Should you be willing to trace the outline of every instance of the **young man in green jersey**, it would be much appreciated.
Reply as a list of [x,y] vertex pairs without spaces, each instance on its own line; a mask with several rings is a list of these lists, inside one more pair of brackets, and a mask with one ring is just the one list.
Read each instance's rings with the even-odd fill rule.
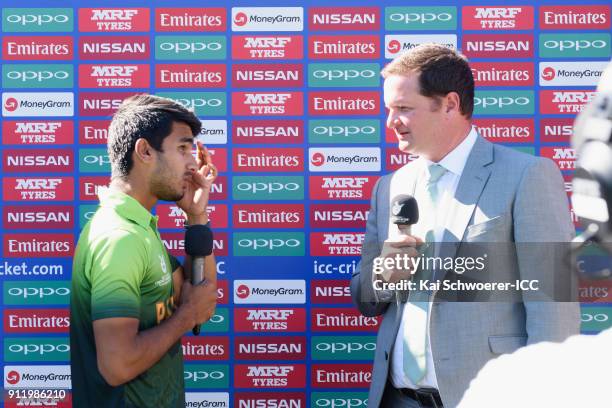
[[[181,336],[195,326],[209,320],[214,313],[216,302],[216,263],[212,254],[204,258],[204,272],[206,279],[202,284],[191,285],[178,261],[167,253],[157,229],[157,218],[150,212],[158,200],[173,201],[183,210],[189,225],[207,229],[208,218],[206,210],[211,187],[216,175],[216,170],[203,146],[197,142],[197,160],[192,154],[194,138],[201,130],[200,122],[191,111],[169,99],[147,95],[138,95],[126,99],[118,109],[109,127],[108,148],[112,169],[110,186],[99,190],[100,207],[81,233],[74,258],[72,279],[70,336],[73,403],[74,407],[184,407],[184,376],[181,345]],[[212,249],[212,233],[208,242],[197,242]]]

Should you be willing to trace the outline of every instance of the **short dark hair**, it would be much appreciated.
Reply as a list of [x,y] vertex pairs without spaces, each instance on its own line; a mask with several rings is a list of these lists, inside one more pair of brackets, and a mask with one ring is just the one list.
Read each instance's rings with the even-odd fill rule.
[[123,101],[114,115],[109,127],[108,136],[108,151],[111,164],[112,177],[126,178],[133,166],[132,154],[137,140],[143,138],[157,151],[161,152],[163,140],[171,133],[173,122],[181,122],[186,124],[190,127],[194,137],[201,132],[201,123],[194,113],[186,108],[181,104],[170,99],[152,95],[142,94],[129,97]]
[[412,73],[420,73],[419,78],[420,94],[427,97],[441,97],[446,95],[450,92],[456,92],[460,97],[460,112],[469,119],[473,115],[474,103],[474,78],[466,57],[458,52],[438,44],[430,43],[420,45],[404,53],[392,61],[383,68],[381,75],[385,78],[391,75],[406,75]]

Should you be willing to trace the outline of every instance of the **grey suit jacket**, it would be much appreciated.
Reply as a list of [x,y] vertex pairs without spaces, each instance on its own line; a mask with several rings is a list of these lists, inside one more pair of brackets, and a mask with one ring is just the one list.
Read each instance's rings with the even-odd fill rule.
[[[444,245],[439,256],[459,256],[467,242],[570,242],[574,234],[562,178],[558,169],[551,160],[525,154],[488,142],[479,136],[468,158],[457,188],[443,236]],[[525,345],[542,341],[560,341],[580,331],[579,304],[574,302],[546,302],[522,300],[513,302],[445,302],[435,296],[430,317],[430,341],[439,389],[445,407],[449,408],[457,405],[470,382],[486,362],[502,353],[510,353]],[[368,407],[379,407],[389,374],[391,354],[397,334],[404,304],[394,300],[397,295],[402,303],[406,297],[396,293],[375,293],[372,287],[372,265],[374,258],[380,255],[383,243],[395,226],[390,224],[389,202],[398,192],[396,172],[379,179],[373,191],[360,263],[351,279],[351,295],[360,312],[367,316],[384,315],[378,334]],[[555,273],[561,254],[542,253],[543,245],[520,246],[496,261],[500,270],[513,263],[516,268],[508,268],[521,279],[538,277],[536,271],[551,270]],[[414,161],[397,171],[405,172],[401,180],[408,180],[402,193],[413,194],[418,173]],[[556,277],[558,282],[574,280],[569,275]]]

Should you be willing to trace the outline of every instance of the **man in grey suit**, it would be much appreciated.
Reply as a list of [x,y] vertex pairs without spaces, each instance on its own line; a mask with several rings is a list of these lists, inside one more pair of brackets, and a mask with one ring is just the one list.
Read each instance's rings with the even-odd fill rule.
[[[550,302],[522,300],[499,302],[448,302],[441,298],[442,291],[427,292],[426,302],[416,300],[417,291],[374,290],[375,281],[399,282],[411,275],[411,270],[396,270],[390,275],[379,275],[373,270],[386,259],[405,254],[416,257],[416,248],[422,241],[445,243],[436,249],[435,256],[457,258],[470,243],[512,243],[512,251],[502,251],[493,262],[492,269],[507,278],[540,279],[542,270],[555,272],[561,261],[555,252],[540,253],[545,244],[569,242],[574,234],[562,178],[555,164],[550,160],[521,153],[489,142],[480,137],[471,123],[474,101],[474,79],[466,59],[461,54],[436,44],[427,44],[415,48],[395,59],[383,69],[385,104],[389,111],[387,126],[395,131],[400,151],[420,156],[390,175],[383,176],[374,187],[360,263],[351,280],[352,299],[363,315],[370,316],[384,315],[378,335],[368,407],[455,407],[472,379],[486,362],[504,353],[510,353],[525,345],[542,341],[561,341],[579,331],[579,305],[573,302]],[[409,234],[403,233],[391,221],[391,201],[400,194],[410,194],[418,200],[420,217]],[[556,276],[554,284],[572,279],[568,276]],[[518,245],[521,243],[543,243],[539,245]]]

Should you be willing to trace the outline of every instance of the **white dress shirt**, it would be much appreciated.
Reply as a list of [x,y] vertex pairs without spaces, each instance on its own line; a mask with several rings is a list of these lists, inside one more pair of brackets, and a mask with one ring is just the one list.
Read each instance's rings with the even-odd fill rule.
[[[472,128],[466,138],[439,162],[447,171],[437,182],[438,199],[438,210],[436,216],[436,224],[434,230],[435,242],[442,242],[446,222],[447,208],[454,198],[458,184],[469,155],[478,137],[475,127]],[[426,373],[424,377],[418,384],[414,384],[405,374],[403,367],[403,360],[405,320],[416,313],[424,313],[423,310],[410,303],[406,302],[393,350],[390,371],[391,383],[397,388],[408,388],[417,389],[423,387],[429,387],[438,388],[431,348],[431,341],[428,334],[428,346],[426,352]],[[424,202],[428,193],[426,188],[427,176],[427,167],[434,163],[424,158],[418,158],[418,171],[422,173],[418,177],[414,196],[418,202]],[[412,235],[418,236],[424,240],[427,227],[424,223],[413,224]],[[429,302],[429,315],[430,317],[432,303]],[[427,330],[429,334],[429,321]],[[424,212],[419,209],[420,214]],[[438,246],[435,255],[437,256]]]

